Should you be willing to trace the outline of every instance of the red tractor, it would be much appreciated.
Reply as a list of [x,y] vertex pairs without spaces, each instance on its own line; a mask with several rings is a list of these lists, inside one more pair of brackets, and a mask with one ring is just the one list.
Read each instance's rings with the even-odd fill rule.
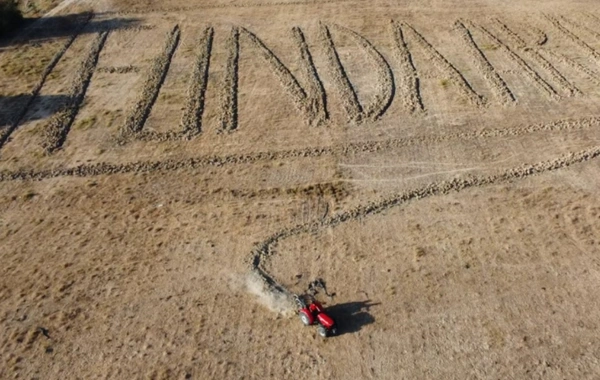
[[319,335],[324,338],[329,336],[336,335],[337,331],[337,327],[335,321],[330,316],[325,313],[323,306],[310,295],[295,296],[294,297],[298,307],[298,314],[303,324],[307,326],[315,324],[319,325],[317,330]]

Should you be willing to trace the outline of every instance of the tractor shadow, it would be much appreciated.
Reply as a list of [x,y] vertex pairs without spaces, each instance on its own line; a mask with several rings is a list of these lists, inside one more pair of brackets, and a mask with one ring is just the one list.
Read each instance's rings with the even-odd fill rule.
[[[44,119],[50,117],[61,109],[63,105],[67,103],[69,97],[65,95],[44,95],[38,97],[31,108],[23,117],[20,121],[20,124],[30,121]],[[31,94],[22,94],[13,96],[4,96],[0,95],[0,128],[13,124],[19,118],[20,114],[30,99]]]
[[25,18],[19,28],[0,36],[0,51],[15,45],[22,45],[32,43],[39,43],[64,37],[69,37],[74,33],[83,25],[85,26],[81,33],[84,34],[91,34],[101,32],[135,27],[139,25],[139,19],[135,18],[110,18],[100,13],[89,21],[90,13],[85,12],[75,14],[57,15],[41,18]]
[[337,335],[341,335],[358,332],[365,326],[374,323],[375,319],[369,312],[370,308],[373,306],[380,305],[380,303],[373,303],[369,300],[364,301],[351,302],[333,305],[325,309],[325,312],[329,315],[336,321],[338,333]]

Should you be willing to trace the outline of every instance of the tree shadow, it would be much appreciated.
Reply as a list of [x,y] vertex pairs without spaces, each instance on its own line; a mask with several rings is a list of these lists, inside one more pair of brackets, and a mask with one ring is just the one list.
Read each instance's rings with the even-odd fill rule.
[[[26,113],[20,123],[48,118],[60,110],[67,102],[69,97],[65,95],[45,95],[38,96],[34,103],[36,105]],[[0,96],[0,129],[12,125],[19,116],[32,95],[30,94],[22,94],[14,96]]]
[[373,303],[369,300],[364,301],[351,302],[333,305],[326,308],[325,312],[335,320],[337,326],[338,334],[339,335],[358,332],[365,326],[374,323],[375,319],[369,312],[370,308],[373,306],[379,305],[381,303]]
[[5,35],[0,36],[0,50],[15,45],[21,45],[31,43],[38,43],[57,38],[73,35],[81,26],[86,25],[80,33],[94,33],[134,27],[139,24],[139,19],[131,18],[102,18],[100,14],[96,14],[90,21],[90,13],[85,12],[75,14],[51,16],[42,18],[26,18],[21,27]]

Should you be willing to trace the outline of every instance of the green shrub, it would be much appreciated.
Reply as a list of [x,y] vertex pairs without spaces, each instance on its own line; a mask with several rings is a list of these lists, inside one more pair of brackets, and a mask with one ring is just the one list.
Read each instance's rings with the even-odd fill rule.
[[16,0],[0,0],[0,37],[13,30],[19,26],[23,21],[23,17],[21,12],[18,8]]

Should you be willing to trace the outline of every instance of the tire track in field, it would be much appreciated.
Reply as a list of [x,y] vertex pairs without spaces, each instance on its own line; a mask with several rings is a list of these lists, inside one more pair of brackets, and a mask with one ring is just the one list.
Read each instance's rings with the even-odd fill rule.
[[117,74],[138,73],[139,71],[139,67],[131,65],[126,65],[128,66],[116,66],[98,67],[95,71],[102,73]]
[[220,95],[221,112],[220,123],[220,128],[219,132],[231,132],[237,129],[238,125],[238,109],[239,55],[239,37],[240,33],[238,27],[233,27],[227,41],[227,61],[224,81],[222,87],[222,91]]
[[529,32],[533,34],[534,40],[534,44],[538,46],[542,46],[546,44],[548,41],[548,35],[542,30],[538,28],[534,27],[530,27],[530,28]]
[[[244,28],[240,28],[240,36],[249,42],[256,49],[260,52],[260,55],[269,66],[271,70],[278,79],[282,86],[290,96],[297,110],[302,114],[305,121],[308,125],[318,125],[324,121],[323,117],[327,112],[322,108],[324,105],[325,92],[321,92],[322,87],[316,83],[320,82],[302,33],[300,29],[296,28],[292,30],[294,40],[299,46],[302,59],[301,63],[311,65],[303,69],[304,73],[310,76],[309,81],[311,85],[308,92],[301,86],[298,80],[291,72],[281,61],[255,34]],[[317,93],[309,92],[316,89]]]
[[329,117],[327,107],[327,96],[322,82],[319,76],[304,35],[302,31],[299,27],[292,27],[292,36],[299,50],[302,64],[300,65],[301,71],[308,82],[308,93],[310,97],[310,111],[315,115],[314,124],[316,126],[320,125],[326,121]]
[[187,139],[202,132],[202,118],[204,111],[206,93],[214,32],[214,28],[210,27],[205,29],[200,38],[199,42],[200,50],[194,65],[188,90],[188,97],[181,121],[181,132]]
[[264,269],[264,262],[277,254],[276,246],[284,240],[296,236],[306,234],[316,234],[327,228],[333,228],[345,223],[356,220],[379,215],[389,210],[423,199],[435,196],[441,196],[486,186],[503,184],[569,167],[576,164],[587,162],[600,156],[600,145],[574,153],[570,153],[560,156],[552,160],[520,165],[493,175],[456,178],[448,181],[434,182],[424,186],[400,193],[379,201],[373,201],[342,212],[325,219],[319,219],[279,230],[255,245],[250,254],[248,262],[251,272],[264,282],[266,290],[271,292],[276,296],[292,297],[293,293],[276,280],[275,276]]
[[528,47],[526,43],[517,33],[512,30],[503,22],[497,18],[493,18],[492,20],[508,38],[515,48],[521,52],[521,54],[528,56],[531,60],[537,64],[552,78],[555,87],[561,91],[565,96],[571,96],[582,95],[582,92],[578,89],[570,82],[546,59],[539,53],[537,47],[532,48]]
[[553,25],[555,29],[559,31],[564,37],[580,47],[581,49],[585,51],[589,54],[600,64],[600,53],[595,49],[589,45],[584,41],[577,35],[565,27],[555,18],[545,14],[543,17],[550,22],[551,25]]
[[471,33],[467,27],[459,19],[455,24],[455,29],[461,37],[475,65],[479,70],[496,98],[503,105],[508,105],[516,102],[516,98],[509,88],[507,84],[487,58],[483,52],[475,42]]
[[[300,52],[301,61],[300,70],[309,83],[306,90],[301,87],[298,81],[268,47],[253,33],[243,28],[234,28],[227,42],[228,58],[226,72],[224,81],[225,85],[220,90],[219,101],[222,112],[219,132],[231,132],[237,129],[238,121],[237,111],[239,58],[241,37],[261,52],[261,56],[269,65],[283,87],[292,97],[294,103],[302,114],[309,125],[318,126],[328,119],[326,95],[302,32],[300,28],[294,27],[292,31],[292,37]],[[201,37],[201,49],[192,76],[188,96],[188,100],[181,123],[182,131],[175,131],[159,132],[142,130],[135,135],[137,140],[146,141],[174,141],[189,140],[201,132],[201,119],[204,108],[204,101],[214,30],[210,28],[204,31],[209,34]]]
[[41,144],[46,154],[51,154],[62,147],[82,104],[96,67],[97,65],[100,53],[104,46],[109,33],[107,32],[100,32],[92,43],[90,50],[77,72],[76,77],[71,85],[70,95],[67,102],[61,110],[51,118],[43,132],[43,139]]
[[551,85],[550,85],[516,53],[502,41],[483,26],[474,24],[474,23],[465,19],[464,23],[472,28],[480,31],[489,41],[498,46],[502,52],[506,55],[508,59],[518,66],[522,70],[522,74],[528,78],[539,91],[551,99],[557,99],[560,97]]
[[325,49],[329,72],[332,77],[342,104],[347,116],[348,122],[353,123],[359,123],[362,121],[363,109],[358,99],[356,92],[353,87],[342,64],[333,40],[328,26],[320,22],[319,35]]
[[11,135],[18,127],[23,120],[33,103],[37,98],[41,90],[49,76],[67,51],[89,22],[93,18],[93,14],[90,13],[81,24],[76,29],[61,48],[53,57],[44,70],[38,82],[28,96],[28,100],[9,127],[1,131],[0,132],[0,150],[8,141]]
[[364,54],[371,59],[375,67],[375,73],[377,77],[376,87],[378,90],[377,94],[371,104],[363,107],[363,113],[362,117],[376,121],[384,114],[391,104],[395,93],[395,85],[393,72],[389,64],[380,52],[376,49],[372,43],[362,36],[350,29],[336,24],[331,24],[330,27],[335,30],[343,33],[350,37],[358,46],[362,47]]
[[549,49],[540,48],[539,51],[543,54],[553,57],[556,61],[560,62],[568,66],[582,74],[588,77],[596,85],[600,86],[600,75],[592,70],[588,68],[574,60],[562,54],[553,51]]
[[485,105],[486,99],[482,96],[476,93],[476,92],[456,67],[453,65],[436,49],[414,28],[410,25],[401,21],[397,25],[405,36],[407,30],[412,37],[415,43],[420,47],[427,57],[439,71],[448,77],[451,82],[455,85],[461,95],[474,107],[479,108]]
[[499,129],[488,129],[481,131],[456,133],[441,135],[418,136],[378,141],[357,142],[323,147],[313,147],[280,151],[234,154],[219,156],[204,156],[178,160],[141,161],[125,163],[111,163],[105,162],[90,164],[84,164],[72,167],[41,170],[18,169],[13,171],[0,171],[0,182],[5,181],[25,180],[38,181],[65,176],[74,177],[89,177],[93,176],[135,173],[148,173],[187,170],[194,170],[209,166],[221,167],[228,165],[250,164],[277,160],[315,158],[327,156],[335,156],[346,157],[359,154],[383,152],[389,150],[412,146],[416,144],[430,144],[461,140],[466,141],[491,138],[514,137],[540,132],[555,132],[580,130],[600,127],[600,117],[588,117],[590,118],[561,120],[551,123],[543,123]]
[[589,221],[586,210],[578,206],[565,208],[561,209],[562,222],[561,224],[563,228],[562,231],[567,233],[569,236],[572,244],[576,246],[578,250],[587,251],[586,247],[593,248],[595,244],[596,232],[593,227],[595,223],[588,224]]
[[141,132],[148,117],[157,98],[168,72],[172,58],[178,46],[180,35],[179,25],[175,25],[171,31],[167,34],[166,42],[163,50],[154,61],[145,82],[141,93],[136,103],[127,118],[121,129],[121,139],[124,140],[133,137]]
[[402,74],[401,76],[397,76],[399,84],[398,86],[402,93],[401,100],[404,108],[410,113],[417,113],[425,111],[420,91],[420,80],[410,50],[409,50],[402,30],[398,24],[392,21],[390,25],[392,29],[391,31],[395,48],[395,57],[400,67]]
[[595,24],[599,24],[600,22],[600,18],[592,13],[585,12],[581,14],[588,19],[590,21]]
[[570,25],[575,28],[584,31],[593,36],[597,39],[600,39],[600,33],[599,33],[583,24],[577,21],[568,18],[564,16],[559,16],[560,20],[566,24]]

